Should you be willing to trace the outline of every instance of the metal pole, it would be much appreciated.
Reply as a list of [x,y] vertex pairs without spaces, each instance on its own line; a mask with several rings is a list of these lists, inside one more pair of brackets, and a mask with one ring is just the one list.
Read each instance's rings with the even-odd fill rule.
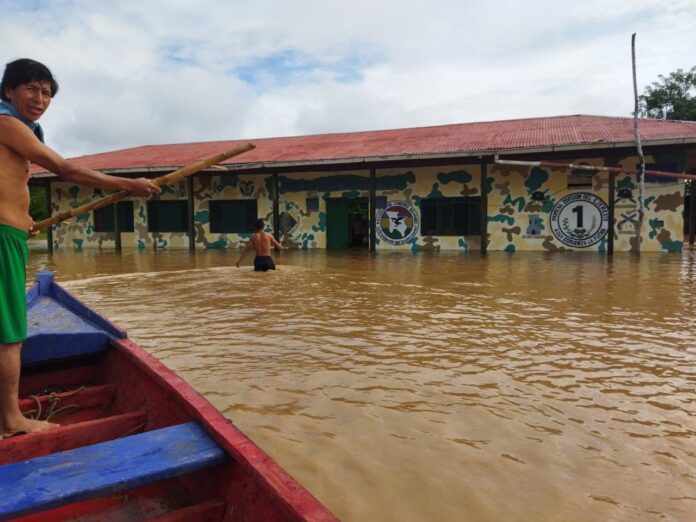
[[370,169],[369,199],[369,211],[370,235],[369,248],[370,252],[376,252],[376,173],[376,169],[373,165]]

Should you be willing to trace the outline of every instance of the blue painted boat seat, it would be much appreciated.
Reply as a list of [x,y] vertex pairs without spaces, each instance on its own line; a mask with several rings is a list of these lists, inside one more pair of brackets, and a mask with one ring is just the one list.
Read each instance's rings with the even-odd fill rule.
[[225,453],[196,422],[189,422],[76,449],[0,466],[0,520],[29,514],[80,501],[107,495],[220,464],[225,460]]
[[95,353],[105,350],[109,344],[109,335],[102,329],[93,325],[69,309],[50,297],[39,296],[29,306],[27,316],[28,336],[23,345],[21,355],[23,364],[29,364]]

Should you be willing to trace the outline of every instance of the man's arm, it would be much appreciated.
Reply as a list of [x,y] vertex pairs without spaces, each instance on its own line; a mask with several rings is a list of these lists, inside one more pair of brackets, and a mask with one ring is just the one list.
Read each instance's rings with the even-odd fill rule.
[[254,234],[252,234],[252,235],[247,243],[246,247],[245,247],[240,256],[240,257],[236,263],[236,265],[239,269],[240,264],[243,259],[251,249],[253,246],[253,240]]
[[0,118],[0,142],[30,162],[37,164],[65,180],[89,187],[129,191],[138,197],[161,192],[160,188],[150,180],[144,178],[134,179],[112,176],[87,168],[78,166],[68,161],[40,141],[27,126],[15,118],[5,116]]
[[271,242],[277,250],[281,250],[283,249],[282,245],[278,242],[272,234],[268,234]]

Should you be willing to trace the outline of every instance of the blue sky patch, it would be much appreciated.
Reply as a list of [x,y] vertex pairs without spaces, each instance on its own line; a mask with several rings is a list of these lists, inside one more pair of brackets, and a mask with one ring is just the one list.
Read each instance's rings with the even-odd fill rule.
[[247,65],[237,67],[233,72],[240,79],[247,83],[261,88],[281,84],[286,84],[298,83],[320,74],[331,76],[336,81],[340,83],[357,83],[363,79],[362,70],[369,64],[366,58],[355,52],[333,58],[320,58],[306,54],[296,50],[286,49],[258,59]]

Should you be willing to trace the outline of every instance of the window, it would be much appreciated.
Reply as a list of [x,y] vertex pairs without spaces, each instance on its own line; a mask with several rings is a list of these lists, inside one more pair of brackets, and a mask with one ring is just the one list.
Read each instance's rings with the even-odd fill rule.
[[568,178],[568,189],[592,188],[594,172],[580,169],[574,169],[569,173]]
[[[681,171],[678,163],[674,162],[668,163],[645,163],[645,171],[650,170],[668,172],[680,173]],[[645,183],[674,183],[679,181],[678,179],[669,177],[646,174],[644,179]],[[636,170],[640,170],[640,164],[636,164]]]
[[254,224],[257,219],[257,200],[215,200],[209,202],[210,216],[210,229],[212,233],[246,233],[254,231]]
[[307,197],[306,200],[306,210],[309,211],[318,211],[319,209],[319,198],[317,197]]
[[188,232],[187,205],[187,201],[177,201],[147,201],[148,221],[148,230],[151,232]]
[[430,198],[421,200],[421,236],[428,236],[433,235],[440,236],[454,236],[477,235],[481,233],[481,197],[458,197],[456,198]]
[[[94,228],[95,232],[115,232],[114,219],[114,204],[108,206],[96,209],[94,212]],[[134,232],[134,212],[133,201],[123,201],[117,203],[118,221],[120,232]]]

